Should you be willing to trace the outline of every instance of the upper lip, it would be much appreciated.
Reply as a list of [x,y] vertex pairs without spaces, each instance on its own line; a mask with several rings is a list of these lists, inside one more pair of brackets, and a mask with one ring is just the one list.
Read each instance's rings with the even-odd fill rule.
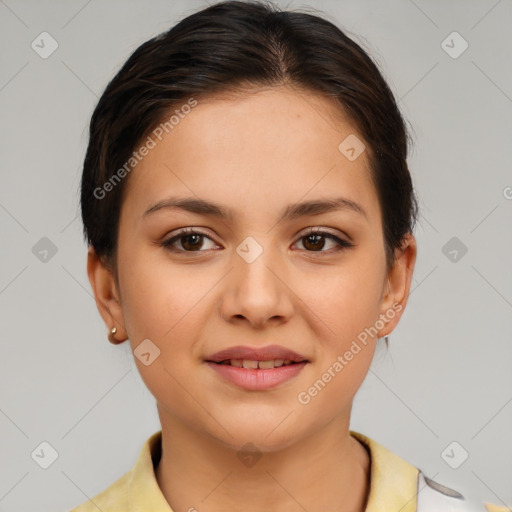
[[277,345],[268,345],[263,347],[255,348],[248,346],[236,346],[225,349],[215,353],[206,359],[207,361],[216,362],[220,362],[233,359],[238,360],[242,360],[265,361],[278,359],[289,360],[296,362],[308,361],[306,358],[290,349]]

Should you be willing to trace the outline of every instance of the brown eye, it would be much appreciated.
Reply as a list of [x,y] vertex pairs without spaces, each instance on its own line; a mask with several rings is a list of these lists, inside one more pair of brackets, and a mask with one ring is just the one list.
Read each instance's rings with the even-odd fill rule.
[[182,241],[181,240],[182,247],[186,250],[190,250],[194,251],[195,250],[200,249],[203,244],[203,235],[195,234],[190,234],[181,237]]
[[323,235],[315,234],[310,234],[303,237],[304,242],[303,243],[304,247],[309,250],[320,250],[324,247],[325,243],[325,238]]
[[[300,237],[299,241],[301,241],[306,251],[311,252],[319,252],[323,253],[328,252],[335,252],[352,247],[355,245],[343,240],[331,233],[318,230],[314,230]],[[328,247],[327,250],[323,250],[326,244],[326,240],[330,240],[335,246]]]
[[204,233],[188,229],[189,230],[184,230],[169,239],[162,242],[161,244],[163,247],[176,252],[205,252],[203,246],[206,240],[211,241],[213,245],[215,245],[211,239]]

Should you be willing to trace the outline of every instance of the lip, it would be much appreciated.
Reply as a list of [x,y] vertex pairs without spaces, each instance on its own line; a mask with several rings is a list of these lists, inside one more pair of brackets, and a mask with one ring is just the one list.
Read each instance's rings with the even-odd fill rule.
[[[306,358],[294,351],[278,345],[270,345],[265,347],[255,348],[244,346],[237,346],[222,350],[209,357],[205,362],[223,379],[243,389],[257,391],[274,388],[298,375],[309,362]],[[270,369],[261,369],[243,368],[218,363],[230,359],[264,361],[276,359],[290,360],[296,363]]]
[[234,359],[265,361],[276,359],[290,360],[296,363],[304,362],[308,362],[306,358],[290,349],[277,345],[267,345],[269,346],[255,348],[247,346],[234,346],[217,352],[206,359],[207,362],[211,362],[218,363],[225,360]]
[[297,376],[308,363],[305,361],[298,363],[271,369],[251,369],[241,368],[224,364],[220,364],[209,361],[206,363],[219,375],[224,379],[241,388],[248,390],[259,391],[274,388],[294,377]]

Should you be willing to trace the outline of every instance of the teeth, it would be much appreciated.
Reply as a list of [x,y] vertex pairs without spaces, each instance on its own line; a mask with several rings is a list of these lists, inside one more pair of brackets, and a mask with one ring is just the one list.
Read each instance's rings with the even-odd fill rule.
[[292,364],[292,360],[287,360],[279,359],[263,361],[233,359],[224,361],[220,364],[229,364],[233,366],[241,368],[254,369],[270,369],[280,367],[284,365]]

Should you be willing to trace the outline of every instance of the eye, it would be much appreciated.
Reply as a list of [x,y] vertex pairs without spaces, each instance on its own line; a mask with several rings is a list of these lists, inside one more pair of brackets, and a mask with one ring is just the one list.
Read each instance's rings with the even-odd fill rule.
[[302,242],[303,245],[308,252],[331,252],[330,250],[322,250],[325,246],[325,239],[328,239],[335,244],[332,252],[336,252],[342,250],[353,247],[355,245],[346,241],[329,232],[323,231],[319,228],[313,228],[299,238],[299,242]]
[[[327,231],[323,231],[319,228],[313,228],[299,238],[298,242],[302,242],[306,251],[311,252],[335,252],[349,248],[355,245],[346,241]],[[205,239],[210,241],[214,246],[206,249],[213,249],[216,245],[210,237],[204,233],[193,228],[185,228],[167,240],[160,243],[165,248],[177,252],[205,252],[204,245]],[[326,238],[335,245],[328,250],[324,250]],[[175,247],[178,242],[181,247]]]
[[[176,252],[206,252],[200,248],[202,248],[204,244],[204,239],[208,239],[213,243],[212,239],[204,233],[191,228],[185,228],[177,234],[169,239],[162,242],[161,244],[163,247]],[[176,248],[175,246],[178,241],[182,248]]]

